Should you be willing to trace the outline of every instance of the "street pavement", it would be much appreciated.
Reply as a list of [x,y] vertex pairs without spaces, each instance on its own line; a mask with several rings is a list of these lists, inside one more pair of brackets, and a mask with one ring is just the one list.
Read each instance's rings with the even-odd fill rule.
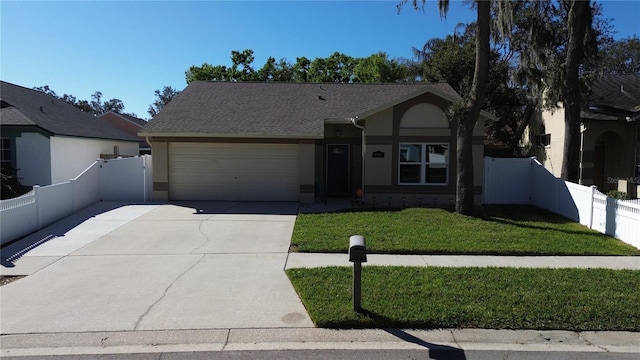
[[[1,275],[28,275],[0,288],[0,356],[57,355],[153,352],[331,349],[424,349],[434,345],[471,350],[493,349],[640,353],[640,333],[614,332],[575,332],[487,330],[332,330],[315,328],[284,272],[285,267],[349,266],[346,254],[289,254],[288,250],[298,205],[290,203],[187,202],[167,204],[98,203],[2,249]],[[367,265],[571,267],[602,267],[618,269],[640,269],[640,257],[498,257],[369,255]]]

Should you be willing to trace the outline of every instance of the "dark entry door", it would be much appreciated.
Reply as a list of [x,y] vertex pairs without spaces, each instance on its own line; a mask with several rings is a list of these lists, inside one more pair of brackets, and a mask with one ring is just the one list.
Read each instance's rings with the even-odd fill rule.
[[349,145],[335,145],[327,145],[327,195],[349,195],[349,161],[350,157],[349,150]]

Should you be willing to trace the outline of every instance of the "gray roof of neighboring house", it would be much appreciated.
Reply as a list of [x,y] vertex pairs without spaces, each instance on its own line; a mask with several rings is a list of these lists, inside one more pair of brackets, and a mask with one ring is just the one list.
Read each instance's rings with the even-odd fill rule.
[[127,114],[124,114],[118,113],[114,111],[109,111],[107,112],[102,114],[98,116],[98,118],[110,113],[111,113],[131,122],[132,122],[141,127],[147,124],[147,121]]
[[139,139],[97,118],[90,114],[86,113],[63,101],[45,93],[9,83],[0,80],[0,98],[2,102],[2,107],[0,119],[0,125],[5,126],[13,125],[20,126],[35,126],[55,135],[60,135],[90,138],[132,141],[138,142]]
[[254,82],[215,82],[195,81],[190,84],[138,132],[143,135],[189,136],[264,137],[293,137],[322,138],[324,133],[324,121],[328,119],[346,120],[356,116],[364,117],[424,93],[430,92],[451,101],[461,98],[447,83],[418,84],[372,84]]
[[596,81],[593,85],[589,96],[588,103],[589,110],[582,113],[583,118],[602,120],[613,120],[621,117],[640,118],[640,74],[611,74],[604,76]]

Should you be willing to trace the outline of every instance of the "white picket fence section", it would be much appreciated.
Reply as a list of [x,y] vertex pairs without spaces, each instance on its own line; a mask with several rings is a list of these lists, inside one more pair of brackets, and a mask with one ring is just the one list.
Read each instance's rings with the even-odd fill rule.
[[526,204],[545,209],[577,222],[590,228],[614,237],[640,248],[640,200],[617,200],[599,192],[595,186],[589,187],[565,181],[554,176],[541,164],[534,158],[523,159],[499,158],[484,158],[484,171],[482,204]]
[[0,245],[38,230],[58,220],[99,201],[121,201],[142,202],[151,201],[152,183],[152,163],[150,154],[138,157],[103,160],[99,159],[74,179],[61,183],[44,186],[34,186],[33,190],[21,197],[0,201]]

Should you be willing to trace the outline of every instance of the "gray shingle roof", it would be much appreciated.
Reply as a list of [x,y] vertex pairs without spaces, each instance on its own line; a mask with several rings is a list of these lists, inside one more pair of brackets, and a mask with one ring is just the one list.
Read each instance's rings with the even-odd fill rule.
[[608,119],[614,119],[620,116],[638,117],[640,114],[640,74],[609,74],[597,80],[592,87],[588,102],[590,112],[583,112],[582,116],[587,118],[607,120]]
[[295,137],[322,138],[324,133],[324,119],[348,119],[384,109],[402,101],[426,92],[432,92],[449,100],[459,99],[459,95],[446,83],[421,84],[369,84],[250,82],[213,82],[195,81],[190,84],[141,129],[140,135],[198,135],[252,137]]
[[121,140],[138,142],[139,139],[121,130],[50,95],[37,91],[2,81],[0,81],[0,98],[6,107],[1,110],[0,125],[5,126],[13,125],[22,126],[36,126],[55,135],[61,135],[91,138]]
[[132,122],[140,126],[141,127],[147,124],[147,121],[143,119],[131,116],[127,114],[122,114],[113,112],[115,114]]

